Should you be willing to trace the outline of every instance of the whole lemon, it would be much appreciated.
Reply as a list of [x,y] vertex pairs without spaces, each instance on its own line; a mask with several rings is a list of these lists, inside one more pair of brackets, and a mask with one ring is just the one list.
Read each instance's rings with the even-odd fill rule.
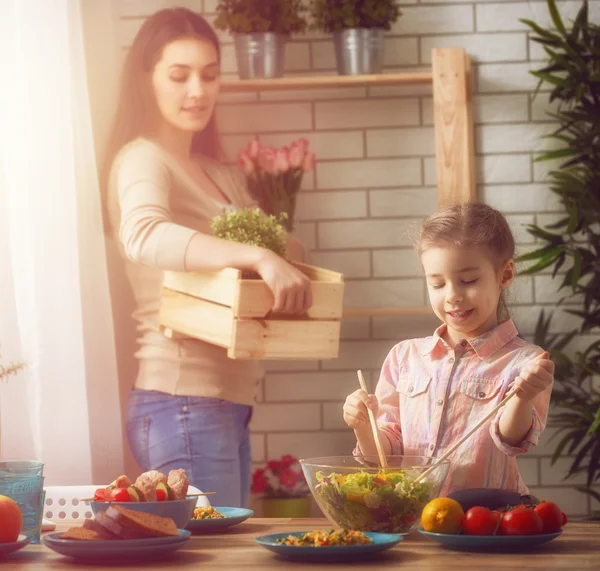
[[421,518],[421,522],[424,530],[428,532],[448,534],[457,534],[460,530],[464,512],[461,506],[457,501],[450,498],[440,497],[431,501],[424,507]]
[[17,541],[22,525],[22,513],[17,503],[9,497],[0,495],[0,543],[8,543]]

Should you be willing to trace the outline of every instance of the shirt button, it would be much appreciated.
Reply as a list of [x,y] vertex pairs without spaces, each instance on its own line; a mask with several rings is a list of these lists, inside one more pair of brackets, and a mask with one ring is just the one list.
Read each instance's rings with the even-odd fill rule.
[[188,412],[188,410],[189,410],[187,405],[186,405],[182,407],[182,411],[184,412]]
[[484,398],[486,395],[486,393],[484,392],[480,392],[479,395],[480,398]]
[[460,344],[462,345],[460,346],[466,347],[467,345],[467,341],[463,340]]
[[411,392],[413,392],[414,388],[413,386],[410,386],[408,390],[409,394]]
[[449,363],[452,364],[454,363],[455,359],[453,358],[449,358]]
[[438,407],[439,406],[442,406],[444,401],[441,399],[440,398],[437,402]]
[[429,447],[430,450],[434,450],[435,447],[432,443]]

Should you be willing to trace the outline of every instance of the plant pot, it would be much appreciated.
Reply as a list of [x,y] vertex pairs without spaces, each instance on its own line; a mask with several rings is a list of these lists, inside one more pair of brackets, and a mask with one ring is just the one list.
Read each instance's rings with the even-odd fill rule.
[[272,78],[282,77],[284,73],[284,67],[286,36],[269,32],[246,34],[233,34],[239,76],[241,79]]
[[311,496],[297,498],[263,498],[263,517],[274,518],[306,518],[310,517],[310,512],[312,499]]
[[352,28],[333,33],[333,37],[338,75],[347,75],[378,74],[382,72],[384,59],[384,30],[379,28]]

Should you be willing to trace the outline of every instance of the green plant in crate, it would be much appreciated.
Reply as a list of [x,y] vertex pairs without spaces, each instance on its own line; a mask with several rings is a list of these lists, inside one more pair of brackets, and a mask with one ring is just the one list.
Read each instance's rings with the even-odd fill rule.
[[564,453],[574,456],[566,478],[582,473],[587,475],[587,487],[581,489],[600,498],[591,488],[600,480],[600,341],[592,336],[578,338],[588,346],[570,355],[567,347],[576,336],[594,333],[600,325],[600,26],[589,21],[588,2],[584,1],[572,25],[567,26],[561,17],[555,0],[547,0],[553,27],[546,29],[529,20],[522,20],[533,32],[533,40],[543,46],[549,61],[543,68],[531,73],[539,79],[538,92],[541,85],[551,87],[549,102],[555,105],[556,111],[548,114],[558,123],[557,129],[547,137],[557,143],[557,148],[538,157],[537,161],[558,161],[558,167],[549,173],[550,191],[556,195],[563,211],[558,221],[543,227],[532,225],[527,229],[541,243],[540,247],[519,259],[533,264],[522,273],[530,274],[551,268],[554,278],[562,268],[558,290],[565,292],[562,300],[581,301],[581,308],[566,310],[580,319],[580,328],[565,335],[549,335],[551,318],[541,314],[536,329],[536,343],[549,350],[557,365],[553,401],[560,409],[551,419],[561,437],[554,452],[553,463]]
[[398,0],[310,0],[310,14],[313,21],[312,28],[328,33],[332,33],[351,28],[381,28],[388,31],[401,15]]
[[259,208],[253,209],[243,209],[225,212],[221,215],[213,218],[211,225],[213,235],[220,238],[261,247],[271,250],[282,257],[286,255],[286,232],[282,225],[286,217],[285,213],[277,217],[273,215],[265,215]]
[[288,36],[292,34],[305,32],[307,25],[305,14],[307,9],[301,0],[220,0],[216,9],[217,16],[214,22],[216,29],[227,30],[233,33],[246,34],[260,32],[272,32]]

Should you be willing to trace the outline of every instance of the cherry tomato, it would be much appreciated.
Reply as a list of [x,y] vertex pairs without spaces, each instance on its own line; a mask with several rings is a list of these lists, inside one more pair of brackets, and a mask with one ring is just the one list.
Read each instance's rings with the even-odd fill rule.
[[543,501],[534,508],[534,511],[539,515],[542,520],[543,526],[543,533],[547,534],[550,533],[555,533],[561,530],[563,523],[563,514],[559,507],[555,503],[548,501]]
[[95,491],[94,495],[94,499],[97,501],[113,501],[113,495],[112,491],[106,488],[100,488]]
[[567,524],[568,522],[568,520],[566,515],[563,511],[562,516],[562,524],[563,526]]
[[462,521],[462,527],[465,534],[470,535],[479,535],[486,536],[495,535],[499,522],[498,517],[492,513],[492,511],[485,507],[478,506],[474,506],[467,511]]
[[502,519],[501,524],[501,529],[503,534],[512,536],[523,535],[532,535],[541,534],[543,530],[543,525],[541,517],[532,509],[526,508],[516,508],[507,512]]
[[165,501],[167,500],[167,496],[166,492],[162,489],[161,488],[157,488],[156,492],[157,496],[157,501]]
[[113,495],[113,501],[124,502],[128,502],[131,500],[129,492],[126,488],[115,488],[112,493]]

